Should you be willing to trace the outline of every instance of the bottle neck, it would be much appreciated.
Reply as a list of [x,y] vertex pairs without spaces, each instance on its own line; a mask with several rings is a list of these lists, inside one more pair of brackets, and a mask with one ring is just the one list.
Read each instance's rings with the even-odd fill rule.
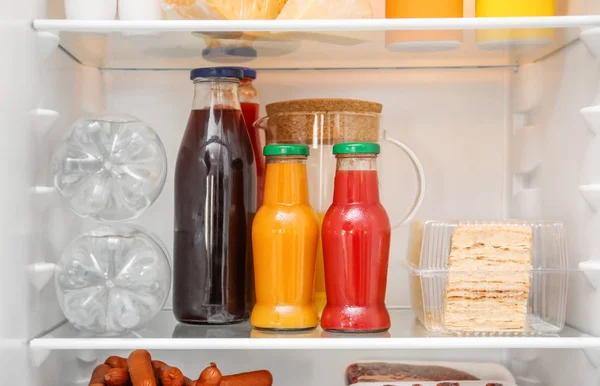
[[194,81],[194,91],[193,110],[220,109],[227,109],[240,110],[240,103],[238,93],[239,80],[232,78],[196,78]]
[[334,203],[340,204],[355,203],[376,204],[380,203],[378,179],[377,170],[376,155],[372,154],[360,155],[352,154],[354,155],[338,155],[334,191]]
[[266,176],[263,203],[267,205],[282,204],[292,205],[297,204],[309,204],[308,185],[306,162],[306,157],[300,156],[272,156],[267,158]]
[[253,85],[253,80],[250,78],[245,78],[240,82],[239,91],[239,98],[241,103],[249,103],[258,104],[259,100],[257,91]]

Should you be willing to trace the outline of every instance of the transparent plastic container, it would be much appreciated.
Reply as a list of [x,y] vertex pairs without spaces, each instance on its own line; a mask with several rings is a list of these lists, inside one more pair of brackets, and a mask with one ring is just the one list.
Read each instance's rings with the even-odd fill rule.
[[157,315],[167,300],[171,284],[171,270],[167,251],[160,241],[140,228],[129,225],[101,227],[79,236],[66,247],[56,268],[55,277],[55,288],[61,308],[69,322],[79,329],[96,335],[111,336],[122,335],[140,329]]
[[414,383],[418,381],[394,382],[364,382],[352,384],[351,386],[416,386],[414,385],[423,386],[473,386],[518,386],[514,383],[510,382],[494,380],[480,380],[478,381],[467,381],[455,382],[449,381],[443,382],[435,381],[431,382],[427,381],[419,381],[416,383]]
[[349,365],[346,370],[346,385],[355,386],[446,386],[516,386],[514,377],[506,367],[495,363],[483,362],[452,362],[402,361],[363,361]]
[[413,308],[418,319],[430,331],[447,333],[522,334],[548,334],[560,332],[564,326],[566,314],[567,290],[569,268],[564,224],[560,222],[508,221],[430,221],[413,223],[407,264],[410,274],[410,283]]
[[54,153],[52,161],[52,172],[54,185],[72,211],[83,217],[106,222],[130,220],[138,217],[153,203],[162,191],[167,176],[167,162],[165,150],[160,139],[154,130],[145,123],[136,118],[124,115],[104,115],[96,117],[85,118],[77,121]]

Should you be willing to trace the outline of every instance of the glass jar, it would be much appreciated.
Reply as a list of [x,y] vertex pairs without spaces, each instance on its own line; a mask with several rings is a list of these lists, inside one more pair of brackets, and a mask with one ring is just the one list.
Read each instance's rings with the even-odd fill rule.
[[267,158],[267,173],[264,203],[255,216],[252,231],[252,240],[256,289],[256,303],[252,312],[251,323],[253,327],[272,330],[300,330],[316,328],[318,321],[318,317],[313,301],[316,257],[319,235],[319,228],[315,213],[309,202],[306,160],[309,153],[308,145],[267,145],[264,150],[264,154]]
[[[383,138],[396,146],[409,157],[415,169],[418,178],[417,185],[417,195],[408,214],[392,222],[392,229],[398,229],[413,218],[422,203],[425,191],[425,178],[422,165],[413,151],[404,144],[393,138],[386,136],[380,126],[382,105],[374,102],[343,99],[307,99],[287,101],[271,104],[266,106],[268,116],[256,122],[257,127],[266,131],[266,144],[307,144],[312,150],[307,162],[309,193],[311,205],[316,210],[320,224],[333,199],[333,190],[336,167],[336,160],[332,150],[335,144],[349,142],[379,142]],[[318,311],[321,313],[326,303],[324,271],[321,245],[318,246],[317,269],[315,285],[315,301]]]
[[380,145],[372,143],[346,143],[334,145],[333,151],[337,158],[337,169],[335,178],[334,199],[323,220],[322,238],[327,294],[327,304],[322,314],[321,325],[324,330],[344,332],[381,332],[390,328],[390,317],[385,304],[385,300],[391,236],[390,222],[386,211],[380,202],[377,168],[377,156],[380,152]]
[[200,68],[192,71],[191,76],[195,87],[193,107],[181,144],[176,162],[175,179],[174,281],[173,308],[176,319],[183,323],[200,324],[225,324],[243,321],[247,318],[247,270],[251,263],[250,233],[256,202],[256,174],[252,148],[242,115],[238,95],[238,85],[243,76],[242,70],[229,68]]

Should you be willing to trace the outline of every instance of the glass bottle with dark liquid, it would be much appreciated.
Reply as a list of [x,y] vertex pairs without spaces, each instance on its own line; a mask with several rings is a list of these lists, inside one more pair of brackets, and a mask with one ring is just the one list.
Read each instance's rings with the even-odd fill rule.
[[230,68],[203,68],[194,70],[191,74],[195,89],[193,108],[181,144],[176,164],[175,181],[174,287],[173,300],[174,315],[180,322],[198,324],[225,324],[243,321],[247,316],[246,291],[246,260],[251,257],[251,248],[246,241],[250,239],[253,216],[256,210],[256,172],[253,151],[240,108],[238,96],[238,85],[243,76],[242,70]]

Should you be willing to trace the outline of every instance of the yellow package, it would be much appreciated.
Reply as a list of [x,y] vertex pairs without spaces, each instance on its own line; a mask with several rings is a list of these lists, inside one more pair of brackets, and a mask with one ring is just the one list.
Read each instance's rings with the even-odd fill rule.
[[163,7],[169,18],[198,19],[221,19],[240,20],[263,19],[275,19],[288,0],[161,0]]
[[339,1],[325,0],[288,0],[277,19],[359,19],[372,18],[372,12],[370,0],[343,0]]

